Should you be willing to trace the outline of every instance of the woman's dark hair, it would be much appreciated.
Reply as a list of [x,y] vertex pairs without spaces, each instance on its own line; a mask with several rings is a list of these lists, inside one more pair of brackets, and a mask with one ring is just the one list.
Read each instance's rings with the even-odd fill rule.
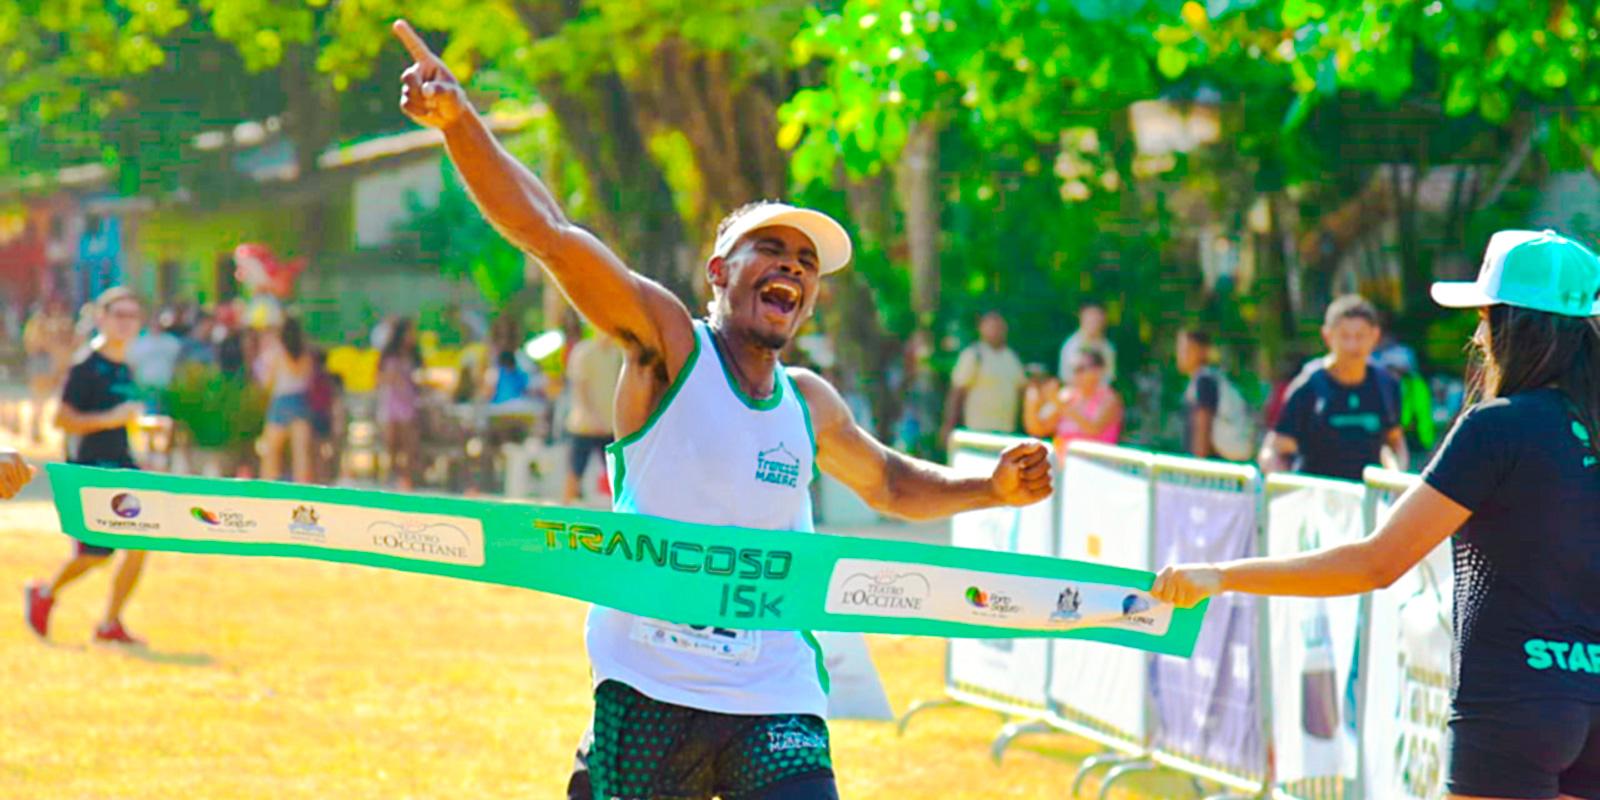
[[280,332],[280,338],[286,351],[291,358],[297,360],[301,358],[306,352],[306,340],[303,329],[297,318],[291,316],[286,318]]
[[1098,349],[1092,348],[1086,348],[1079,351],[1078,356],[1088,362],[1089,366],[1098,369],[1104,369],[1106,366],[1106,360],[1104,356]]
[[1473,340],[1482,363],[1471,378],[1474,399],[1508,397],[1519,392],[1545,387],[1555,387],[1566,396],[1580,422],[1591,432],[1600,431],[1600,317],[1573,317],[1498,304],[1487,309],[1487,325],[1481,325]]
[[415,364],[421,365],[422,361],[419,348],[414,344],[407,348],[405,341],[415,324],[407,317],[398,317],[393,321],[388,339],[381,352],[380,362],[404,355],[409,355]]

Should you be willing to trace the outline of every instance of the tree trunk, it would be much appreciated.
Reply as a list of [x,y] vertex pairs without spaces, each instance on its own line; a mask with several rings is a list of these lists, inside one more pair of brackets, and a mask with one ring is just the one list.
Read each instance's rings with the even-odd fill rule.
[[[281,65],[281,85],[286,95],[285,132],[293,145],[297,180],[303,183],[313,177],[319,169],[318,158],[334,140],[338,127],[338,103],[330,83],[317,74],[315,68],[316,51],[311,45],[294,45],[286,50]],[[330,203],[326,192],[311,192],[306,204],[299,209],[300,243],[305,251],[297,255],[313,256],[344,247],[350,243],[331,242],[327,223],[330,217]]]
[[912,272],[912,307],[921,325],[926,323],[938,309],[940,277],[939,254],[939,238],[941,214],[938,180],[938,147],[939,125],[935,120],[922,119],[911,126],[897,174],[897,192],[905,217],[905,228]]
[[[563,141],[571,147],[584,168],[589,190],[598,211],[592,225],[630,267],[663,283],[681,297],[690,299],[695,278],[691,265],[694,256],[665,176],[650,154],[636,115],[635,101],[616,72],[601,72],[586,78],[574,88],[563,78],[540,79],[536,86],[563,130]],[[549,36],[578,14],[582,6],[574,0],[524,0],[513,7],[532,38]]]

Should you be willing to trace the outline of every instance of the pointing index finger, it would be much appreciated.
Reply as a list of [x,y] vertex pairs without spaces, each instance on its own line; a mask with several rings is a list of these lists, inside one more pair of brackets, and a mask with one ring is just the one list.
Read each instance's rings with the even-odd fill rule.
[[402,43],[408,52],[415,61],[420,63],[438,61],[436,57],[408,22],[403,19],[397,19],[391,27],[395,35]]

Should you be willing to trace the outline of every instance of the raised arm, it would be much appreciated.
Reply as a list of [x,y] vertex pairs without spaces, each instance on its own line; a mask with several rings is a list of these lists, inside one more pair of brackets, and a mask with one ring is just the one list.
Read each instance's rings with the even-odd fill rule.
[[622,343],[636,361],[652,361],[651,356],[662,356],[670,366],[660,376],[669,380],[693,348],[692,322],[686,307],[661,285],[629,270],[618,256],[592,234],[569,220],[551,193],[533,173],[504,150],[472,106],[459,82],[405,20],[398,20],[392,29],[416,62],[403,74],[401,109],[417,123],[443,131],[447,151],[474,200],[489,222],[517,247],[537,257],[576,308],[593,324]]
[[1026,506],[1049,497],[1052,490],[1049,451],[1039,442],[1018,445],[1006,451],[991,475],[967,474],[891,450],[860,427],[836,390],[814,373],[799,368],[788,371],[809,409],[816,436],[818,467],[847,486],[878,512],[910,519],[934,519],[964,511],[1000,505]]

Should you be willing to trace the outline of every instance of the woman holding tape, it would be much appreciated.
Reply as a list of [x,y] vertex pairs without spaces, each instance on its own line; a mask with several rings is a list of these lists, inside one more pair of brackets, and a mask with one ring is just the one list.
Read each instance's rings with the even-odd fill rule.
[[1450,728],[1449,789],[1458,798],[1600,798],[1600,533],[1600,346],[1600,261],[1590,250],[1552,232],[1504,231],[1493,236],[1476,283],[1436,283],[1432,295],[1442,306],[1478,309],[1481,321],[1473,341],[1484,362],[1476,378],[1481,401],[1462,416],[1416,486],[1400,499],[1387,523],[1364,541],[1288,557],[1247,559],[1221,564],[1168,567],[1157,579],[1151,593],[1162,600],[1190,606],[1209,595],[1229,591],[1268,595],[1329,596],[1362,593],[1389,585],[1452,533],[1455,565],[1455,680]]

